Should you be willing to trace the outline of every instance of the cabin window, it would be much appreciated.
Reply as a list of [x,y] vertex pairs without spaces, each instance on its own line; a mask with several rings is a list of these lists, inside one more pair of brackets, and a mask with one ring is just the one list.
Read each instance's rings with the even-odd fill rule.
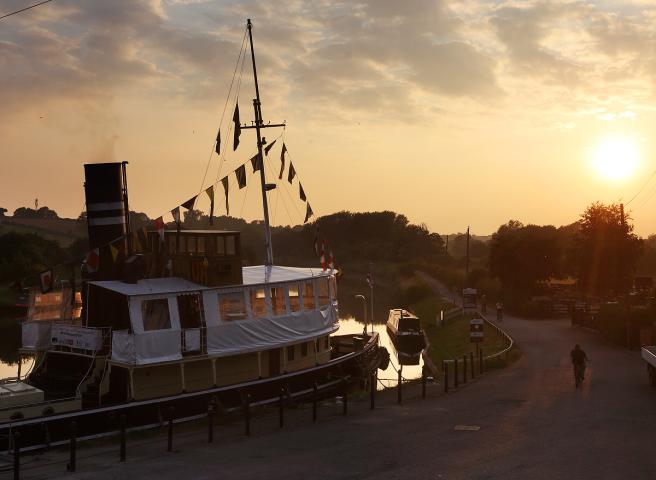
[[308,354],[308,342],[303,342],[301,345],[301,355],[302,357],[306,357]]
[[216,239],[216,254],[219,256],[225,256],[225,238],[222,236],[217,236]]
[[171,329],[171,324],[169,310],[168,299],[155,299],[151,300],[144,300],[141,305],[142,309],[142,315],[144,331],[150,331],[166,329]]
[[272,305],[273,315],[281,315],[287,313],[285,302],[284,293],[284,288],[280,287],[275,287],[270,289],[271,295],[271,299]]
[[205,247],[205,237],[197,237],[197,239],[196,252],[200,254],[204,254],[206,250]]
[[322,278],[318,280],[319,305],[321,307],[325,307],[329,305],[329,300],[328,279],[326,278]]
[[314,291],[314,286],[311,280],[304,283],[303,299],[304,309],[307,310],[315,310]]
[[291,312],[297,312],[301,310],[300,285],[295,283],[288,285],[288,293],[290,302]]
[[225,237],[225,254],[228,256],[236,256],[235,237],[231,235]]
[[243,292],[234,292],[236,293],[219,294],[219,312],[220,318],[224,321],[242,320],[247,318],[246,306]]
[[294,361],[295,352],[294,351],[295,347],[292,345],[293,346],[288,346],[286,350],[287,352],[287,361],[289,362]]
[[177,296],[177,301],[180,320],[181,328],[185,329],[192,328],[198,328],[202,326],[202,314],[203,308],[201,294],[186,294]]
[[261,288],[262,289],[256,289],[250,290],[250,294],[251,306],[253,313],[253,317],[260,318],[268,316],[267,307],[266,308],[265,290]]
[[187,237],[187,252],[190,253],[195,253],[196,251],[196,237],[190,236],[191,237]]

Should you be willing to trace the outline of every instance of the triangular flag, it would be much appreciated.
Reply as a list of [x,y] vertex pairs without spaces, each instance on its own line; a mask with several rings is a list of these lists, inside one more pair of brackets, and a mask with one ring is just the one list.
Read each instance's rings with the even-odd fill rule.
[[269,152],[271,149],[275,144],[277,140],[274,140],[274,141],[266,146],[264,150],[266,156],[268,156]]
[[162,217],[161,216],[156,219],[155,219],[154,223],[155,229],[156,229],[159,236],[160,242],[164,243],[164,231],[165,225]]
[[234,128],[233,151],[236,150],[239,144],[239,139],[241,132],[241,127],[240,123],[238,103],[237,102],[233,116]]
[[221,141],[220,129],[219,128],[216,139],[215,152],[220,155]]
[[195,202],[197,198],[197,195],[196,195],[182,204],[181,206],[188,210],[192,210],[194,206]]
[[315,234],[314,243],[314,247],[316,256],[318,257],[319,255],[319,249],[320,245],[319,236],[319,227],[317,226]]
[[309,201],[307,204],[305,220],[304,219],[304,223],[307,223],[309,219],[313,214],[313,212],[309,203]]
[[252,167],[254,173],[260,170],[260,167],[262,163],[260,160],[260,157],[259,153],[250,159]]
[[304,190],[301,183],[299,181],[299,190],[300,198],[302,201],[306,201],[307,200],[306,197]]
[[327,270],[326,269],[326,254],[325,256],[326,248],[326,243],[325,238],[322,242],[321,250],[320,263],[323,271]]
[[209,221],[210,225],[213,225],[214,202],[214,188],[215,187],[211,186],[205,190],[205,192],[208,196],[210,200],[210,206]]
[[280,160],[281,158],[281,167],[279,175],[279,179],[282,179],[283,174],[285,165],[285,154],[287,151],[286,145],[283,142],[283,146],[281,151],[281,155]]
[[41,292],[45,294],[52,290],[53,274],[52,268],[45,271],[40,274],[40,282]]
[[226,215],[230,216],[229,215],[229,204],[228,200],[229,186],[229,182],[228,175],[221,180],[224,190],[225,194],[226,208]]
[[290,165],[288,175],[288,182],[291,184],[296,174],[295,170],[292,163],[290,161]]
[[239,167],[235,170],[235,174],[237,179],[238,185],[240,189],[244,188],[246,185],[246,175],[245,164]]
[[99,248],[94,248],[88,252],[85,259],[87,267],[87,271],[90,273],[94,273],[98,270],[100,262]]
[[114,263],[116,263],[119,252],[119,249],[111,244],[110,245],[110,250],[112,257]]

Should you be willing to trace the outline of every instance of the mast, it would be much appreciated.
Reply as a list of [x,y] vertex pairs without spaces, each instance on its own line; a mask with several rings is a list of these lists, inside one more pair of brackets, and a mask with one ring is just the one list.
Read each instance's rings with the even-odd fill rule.
[[284,126],[284,124],[280,125],[264,125],[262,117],[261,105],[255,58],[252,34],[252,24],[249,18],[247,24],[251,54],[256,97],[253,101],[255,120],[254,127],[256,131],[257,141],[258,155],[260,163],[260,175],[264,218],[266,257],[266,266],[273,266],[273,255],[269,217],[267,193],[268,190],[275,188],[275,184],[267,185],[264,170],[263,147],[266,141],[261,135],[261,129],[276,126]]

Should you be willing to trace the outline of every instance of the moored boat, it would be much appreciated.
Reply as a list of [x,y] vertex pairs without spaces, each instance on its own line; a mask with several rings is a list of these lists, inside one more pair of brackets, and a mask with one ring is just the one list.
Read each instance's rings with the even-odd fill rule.
[[392,309],[389,313],[388,319],[386,326],[388,333],[395,347],[399,351],[406,352],[411,355],[422,350],[425,346],[425,340],[424,333],[421,327],[420,319],[405,309]]

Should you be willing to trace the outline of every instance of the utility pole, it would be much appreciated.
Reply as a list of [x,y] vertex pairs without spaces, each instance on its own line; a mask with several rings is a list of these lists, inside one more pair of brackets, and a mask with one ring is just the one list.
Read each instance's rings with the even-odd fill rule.
[[622,293],[626,293],[628,279],[626,274],[625,253],[626,233],[627,234],[624,208],[624,204],[620,203],[621,234],[620,236],[618,257],[620,282]]
[[466,262],[465,283],[465,287],[469,287],[469,263],[470,259],[469,255],[470,237],[470,228],[468,225],[466,236]]

